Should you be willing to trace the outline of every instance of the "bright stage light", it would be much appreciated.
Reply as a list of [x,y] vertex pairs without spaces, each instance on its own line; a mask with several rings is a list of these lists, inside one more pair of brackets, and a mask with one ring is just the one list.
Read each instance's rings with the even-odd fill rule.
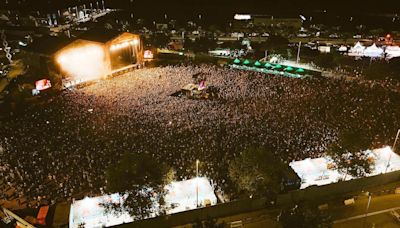
[[153,59],[154,55],[153,55],[152,51],[148,50],[145,50],[144,53],[144,58],[147,59]]
[[235,20],[249,20],[251,19],[251,15],[245,14],[235,14],[234,17]]
[[110,50],[113,51],[123,48],[125,48],[131,45],[134,46],[135,46],[139,45],[139,41],[138,39],[135,39],[121,43],[113,45],[111,45]]
[[56,57],[56,61],[60,64],[60,69],[74,80],[79,80],[86,81],[100,78],[108,74],[106,65],[104,49],[101,45],[89,44],[85,44],[87,45],[75,46],[63,51]]

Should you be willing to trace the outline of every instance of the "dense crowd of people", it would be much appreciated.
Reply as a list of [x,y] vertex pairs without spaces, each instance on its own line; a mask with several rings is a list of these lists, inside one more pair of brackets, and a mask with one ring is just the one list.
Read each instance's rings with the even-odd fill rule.
[[[400,120],[400,94],[369,82],[306,78],[297,79],[229,69],[207,65],[195,66],[172,66],[137,70],[131,73],[102,81],[79,89],[65,91],[48,104],[34,109],[23,115],[0,121],[0,198],[7,199],[6,190],[13,188],[18,195],[26,197],[28,202],[37,202],[36,206],[44,201],[49,204],[87,195],[107,192],[105,172],[108,167],[116,164],[124,153],[148,153],[158,161],[166,163],[176,171],[179,180],[193,177],[195,173],[195,160],[200,159],[200,174],[209,177],[220,188],[226,191],[229,181],[227,168],[231,160],[247,147],[255,145],[270,148],[285,164],[291,161],[323,156],[328,144],[336,140],[339,131],[351,128],[363,128],[375,135],[375,145],[383,145],[392,142]],[[219,88],[219,98],[211,100],[197,100],[170,96],[193,80],[192,76],[198,73],[206,75],[207,84]]]

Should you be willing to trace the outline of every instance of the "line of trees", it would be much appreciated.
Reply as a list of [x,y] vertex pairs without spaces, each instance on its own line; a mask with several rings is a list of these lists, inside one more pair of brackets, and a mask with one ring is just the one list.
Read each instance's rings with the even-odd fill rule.
[[147,218],[151,215],[161,215],[165,214],[166,210],[164,199],[165,193],[164,186],[169,183],[174,179],[173,170],[164,164],[158,162],[148,154],[126,153],[122,158],[115,166],[108,168],[106,172],[107,180],[107,191],[109,194],[116,193],[126,197],[124,200],[124,205],[116,205],[112,203],[104,205],[107,209],[114,213],[119,213],[123,211],[128,211],[134,219],[143,219]]
[[372,147],[373,137],[365,131],[361,129],[349,129],[343,131],[339,133],[338,140],[330,145],[327,150],[327,154],[331,157],[335,165],[339,172],[343,174],[343,179],[346,180],[347,176],[350,175],[354,177],[363,177],[369,174],[373,171],[374,167],[374,161],[369,159],[369,155],[366,151]]

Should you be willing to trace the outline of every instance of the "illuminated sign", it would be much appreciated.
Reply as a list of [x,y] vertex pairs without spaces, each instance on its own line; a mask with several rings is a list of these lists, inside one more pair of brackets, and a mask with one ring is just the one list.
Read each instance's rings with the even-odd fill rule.
[[235,20],[249,20],[251,19],[251,15],[245,14],[235,14],[234,17]]
[[147,59],[153,59],[154,55],[153,55],[152,51],[148,50],[145,50],[144,53],[144,58]]
[[48,89],[52,87],[50,80],[46,79],[41,79],[43,80],[39,80],[35,82],[36,90],[38,91],[42,91]]

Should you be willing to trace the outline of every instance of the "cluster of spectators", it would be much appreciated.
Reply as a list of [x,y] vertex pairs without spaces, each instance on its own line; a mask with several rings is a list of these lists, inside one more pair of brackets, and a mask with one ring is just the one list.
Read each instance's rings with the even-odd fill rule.
[[[231,160],[247,147],[256,146],[268,148],[285,163],[298,160],[323,156],[328,145],[336,140],[339,132],[344,129],[364,129],[376,136],[374,142],[381,145],[390,144],[400,123],[400,94],[376,83],[327,79],[297,79],[229,69],[207,65],[194,66],[172,66],[137,70],[125,75],[100,81],[82,88],[65,91],[49,103],[14,118],[0,121],[0,199],[9,200],[13,197],[24,198],[31,207],[107,192],[106,169],[115,165],[125,153],[145,153],[175,169],[177,180],[192,178],[195,174],[195,160],[200,159],[200,175],[209,177],[221,190],[228,191],[232,187],[227,170]],[[170,96],[194,80],[191,76],[202,73],[207,79],[207,85],[219,88],[219,99],[199,100]],[[12,188],[14,195],[7,194]]]

